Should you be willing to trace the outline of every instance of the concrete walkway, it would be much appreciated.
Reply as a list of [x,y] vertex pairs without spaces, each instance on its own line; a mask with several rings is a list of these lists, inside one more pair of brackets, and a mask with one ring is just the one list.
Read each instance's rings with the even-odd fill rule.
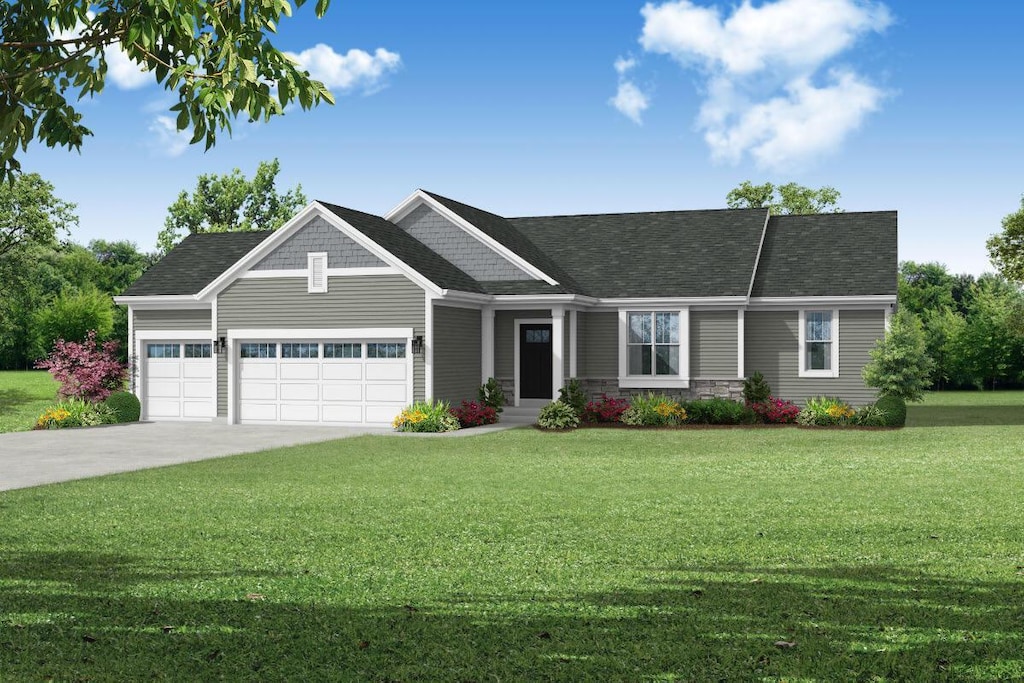
[[81,429],[37,431],[0,434],[0,491],[207,459],[282,447],[344,438],[362,434],[392,434],[389,428],[354,428],[303,426],[231,425],[211,423],[160,422],[156,423],[138,423]]

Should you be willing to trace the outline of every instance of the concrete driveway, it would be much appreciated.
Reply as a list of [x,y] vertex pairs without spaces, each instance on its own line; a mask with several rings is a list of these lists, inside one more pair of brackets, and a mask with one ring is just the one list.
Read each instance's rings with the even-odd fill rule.
[[233,425],[206,423],[162,422],[158,423],[137,423],[82,429],[39,431],[0,434],[0,491],[201,460],[294,445],[319,442],[364,434],[393,433],[387,428],[352,428],[307,426]]

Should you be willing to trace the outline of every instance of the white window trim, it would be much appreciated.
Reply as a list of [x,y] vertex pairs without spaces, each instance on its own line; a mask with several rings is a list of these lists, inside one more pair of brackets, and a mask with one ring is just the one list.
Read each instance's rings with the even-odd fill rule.
[[[817,308],[799,309],[798,325],[799,329],[798,368],[798,376],[802,378],[836,378],[840,377],[839,358],[839,344],[840,340],[839,309]],[[831,312],[831,357],[830,370],[812,370],[806,368],[806,314],[813,312]]]
[[[619,352],[619,372],[618,383],[621,388],[689,388],[690,338],[689,307],[671,308],[672,309],[635,307],[619,307],[619,320],[618,348]],[[628,314],[632,313],[677,313],[679,317],[679,376],[654,375],[646,376],[628,375]]]
[[[326,252],[311,252],[307,254],[308,280],[308,293],[326,293],[328,290],[328,256]],[[318,286],[314,280],[314,271],[315,273],[314,263],[319,260],[322,260],[322,283]]]

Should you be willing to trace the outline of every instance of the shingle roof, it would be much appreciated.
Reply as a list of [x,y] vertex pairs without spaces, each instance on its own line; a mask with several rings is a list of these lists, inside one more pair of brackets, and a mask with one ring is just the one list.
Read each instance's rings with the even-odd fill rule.
[[771,217],[751,295],[758,297],[831,296],[895,295],[897,291],[897,213],[892,211]]
[[555,280],[568,291],[580,292],[580,286],[566,270],[512,225],[509,219],[462,203],[446,197],[424,190],[425,193],[511,251]]
[[572,276],[584,294],[599,297],[692,297],[747,296],[767,213],[765,209],[747,209],[534,217],[508,219],[509,223]]
[[199,292],[270,235],[274,231],[256,231],[252,232],[236,232],[191,234],[175,247],[162,259],[151,267],[121,295],[128,296],[189,295]]
[[378,216],[350,209],[325,202],[318,202],[323,206],[410,266],[439,287],[477,293],[484,291],[474,279],[414,238],[396,225]]

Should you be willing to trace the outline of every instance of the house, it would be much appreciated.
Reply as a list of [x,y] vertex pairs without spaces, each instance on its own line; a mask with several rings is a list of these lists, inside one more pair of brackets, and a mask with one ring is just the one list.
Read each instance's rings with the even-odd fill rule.
[[860,373],[897,302],[897,219],[895,211],[773,217],[764,209],[690,211],[507,218],[419,189],[383,217],[314,201],[278,231],[189,235],[115,301],[128,306],[133,389],[142,401],[144,418],[309,423],[386,424],[412,400],[433,397],[455,402],[474,397],[481,382],[495,376],[516,406],[550,402],[568,378],[579,378],[589,394],[628,395],[652,390],[679,396],[740,396],[743,377],[760,370],[780,397],[799,402],[818,394],[836,395],[858,405],[874,400]]

